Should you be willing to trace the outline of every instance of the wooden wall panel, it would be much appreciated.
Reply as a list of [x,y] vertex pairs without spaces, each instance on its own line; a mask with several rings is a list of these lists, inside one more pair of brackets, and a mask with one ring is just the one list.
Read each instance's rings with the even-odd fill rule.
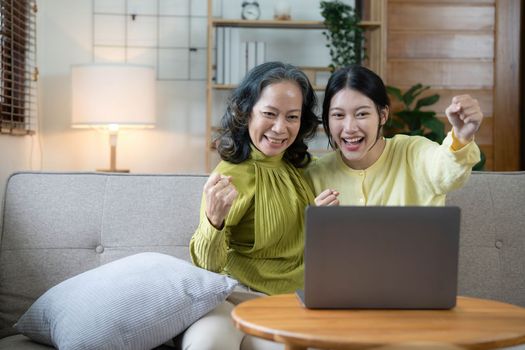
[[[446,124],[446,130],[451,129],[444,112],[454,95],[469,94],[478,99],[485,117],[483,124],[476,137],[477,143],[484,152],[487,158],[485,170],[495,169],[496,163],[495,128],[503,117],[497,113],[494,89],[496,70],[495,59],[504,53],[495,48],[498,44],[495,33],[496,25],[496,4],[500,1],[490,0],[388,0],[388,34],[386,83],[405,90],[414,84],[421,83],[432,87],[423,95],[440,94],[440,101],[431,107]],[[397,108],[394,102],[393,111]]]
[[521,0],[443,0],[388,0],[388,29],[387,64],[385,78],[387,84],[396,86],[405,90],[416,82],[433,87],[427,94],[435,92],[441,94],[441,100],[430,108],[437,112],[439,116],[444,117],[443,112],[452,97],[457,94],[469,93],[479,100],[484,114],[486,118],[477,136],[477,141],[487,156],[486,170],[520,170],[520,144],[522,136],[520,129],[520,87],[519,78],[521,73],[520,58],[520,43],[523,39],[520,28],[523,5]]
[[443,88],[459,88],[463,89],[475,88],[484,89],[493,87],[493,61],[487,61],[439,60],[406,60],[388,59],[387,64],[387,83],[395,86],[406,85],[410,86],[417,83]]
[[420,3],[416,2],[389,2],[388,13],[388,22],[389,30],[436,30],[455,31],[460,30],[477,31],[481,30],[490,31],[494,29],[494,6],[485,4],[475,6],[466,4],[461,7],[462,1],[458,1],[454,4],[439,2],[440,1]]
[[468,94],[472,96],[477,99],[480,105],[480,106],[485,118],[493,116],[493,93],[492,89],[478,90],[473,89],[471,90],[459,90],[445,89],[435,90],[429,89],[429,94],[436,93],[440,94],[440,99],[436,104],[432,106],[432,110],[436,111],[438,115],[444,115],[445,110],[450,104],[454,96]]
[[497,1],[497,26],[496,36],[503,39],[497,41],[496,51],[497,55],[495,63],[495,96],[494,113],[496,117],[494,129],[494,153],[496,170],[515,170],[520,169],[520,121],[520,113],[519,109],[520,91],[519,81],[520,71],[520,18],[522,5],[520,0],[508,0],[504,1]]
[[494,5],[496,0],[463,0],[459,2],[456,0],[390,0],[389,3],[406,3],[429,4],[434,4],[438,3],[441,4],[458,5],[462,6],[467,5]]
[[[492,117],[493,113],[493,93],[492,89],[478,90],[474,89],[470,90],[444,89],[429,89],[420,95],[422,97],[432,95],[436,93],[440,95],[440,98],[437,103],[431,106],[422,108],[424,110],[431,110],[436,112],[438,116],[445,116],[445,110],[450,104],[454,96],[468,94],[478,99],[480,106],[485,118]],[[392,110],[398,110],[403,108],[402,104],[392,98],[391,103]],[[403,90],[401,91],[406,91],[410,86],[397,86]]]
[[462,33],[426,31],[410,32],[412,31],[398,31],[390,33],[388,40],[388,58],[474,58],[493,59],[494,55],[494,37],[493,32],[474,32]]
[[494,155],[493,146],[491,145],[485,145],[477,143],[481,151],[485,154],[486,160],[484,170],[495,170],[494,161]]

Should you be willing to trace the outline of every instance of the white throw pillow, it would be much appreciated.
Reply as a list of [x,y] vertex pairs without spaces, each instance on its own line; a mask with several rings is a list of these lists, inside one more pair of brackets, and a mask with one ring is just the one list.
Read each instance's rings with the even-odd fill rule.
[[235,280],[194,266],[187,262],[168,255],[156,253],[141,253],[117,260],[77,275],[55,286],[42,295],[16,323],[15,328],[23,334],[38,342],[51,345],[62,350],[77,349],[150,349],[160,345],[174,337],[226,299],[237,284]]

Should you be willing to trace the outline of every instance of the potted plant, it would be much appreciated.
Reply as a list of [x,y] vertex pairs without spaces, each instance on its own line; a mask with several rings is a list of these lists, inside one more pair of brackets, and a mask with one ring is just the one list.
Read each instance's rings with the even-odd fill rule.
[[397,111],[393,111],[384,129],[385,136],[390,137],[399,133],[409,135],[418,135],[426,137],[431,140],[436,142],[441,143],[445,137],[444,124],[436,116],[436,112],[427,110],[425,111],[421,110],[422,107],[430,106],[434,104],[439,100],[440,96],[436,94],[416,99],[421,93],[431,87],[420,84],[415,84],[404,93],[398,88],[391,86],[387,86],[387,92],[397,100],[402,103],[404,109]]
[[[391,86],[387,86],[387,92],[398,101],[402,103],[403,109],[397,111],[393,111],[387,123],[384,128],[384,136],[391,137],[396,134],[417,135],[423,136],[435,142],[441,143],[445,137],[445,124],[437,118],[435,111],[425,110],[424,112],[421,108],[430,106],[436,103],[441,97],[437,94],[423,97],[416,99],[419,95],[430,88],[429,86],[424,86],[418,83],[409,88],[405,93],[398,88]],[[483,170],[485,162],[485,155],[481,151],[481,160],[473,168],[473,170]]]
[[356,10],[351,6],[344,3],[339,0],[332,1],[320,1],[321,14],[324,18],[324,22],[327,30],[322,32],[328,41],[327,47],[329,48],[332,61],[329,67],[333,71],[340,67],[352,64],[361,64],[366,56],[364,41],[363,29],[359,27],[360,17]]

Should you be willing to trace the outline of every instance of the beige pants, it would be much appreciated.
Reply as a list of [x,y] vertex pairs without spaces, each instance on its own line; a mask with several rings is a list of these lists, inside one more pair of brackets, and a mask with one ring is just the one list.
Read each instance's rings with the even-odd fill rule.
[[266,295],[262,293],[253,291],[246,287],[242,286],[236,288],[226,301],[204,316],[193,324],[180,336],[175,339],[176,346],[184,350],[280,350],[284,349],[284,345],[259,338],[249,336],[236,329],[230,315],[235,305],[239,304],[240,302]]

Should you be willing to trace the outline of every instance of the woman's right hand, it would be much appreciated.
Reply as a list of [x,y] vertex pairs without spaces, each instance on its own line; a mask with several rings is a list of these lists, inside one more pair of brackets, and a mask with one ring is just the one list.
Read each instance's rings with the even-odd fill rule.
[[315,198],[315,202],[316,206],[337,206],[340,204],[338,199],[339,193],[338,191],[330,189],[327,189],[324,191]]
[[231,181],[231,176],[226,176],[216,173],[212,173],[208,179],[204,186],[204,191],[206,199],[206,215],[210,223],[219,230],[223,228],[224,222],[234,201],[238,194],[238,193]]

